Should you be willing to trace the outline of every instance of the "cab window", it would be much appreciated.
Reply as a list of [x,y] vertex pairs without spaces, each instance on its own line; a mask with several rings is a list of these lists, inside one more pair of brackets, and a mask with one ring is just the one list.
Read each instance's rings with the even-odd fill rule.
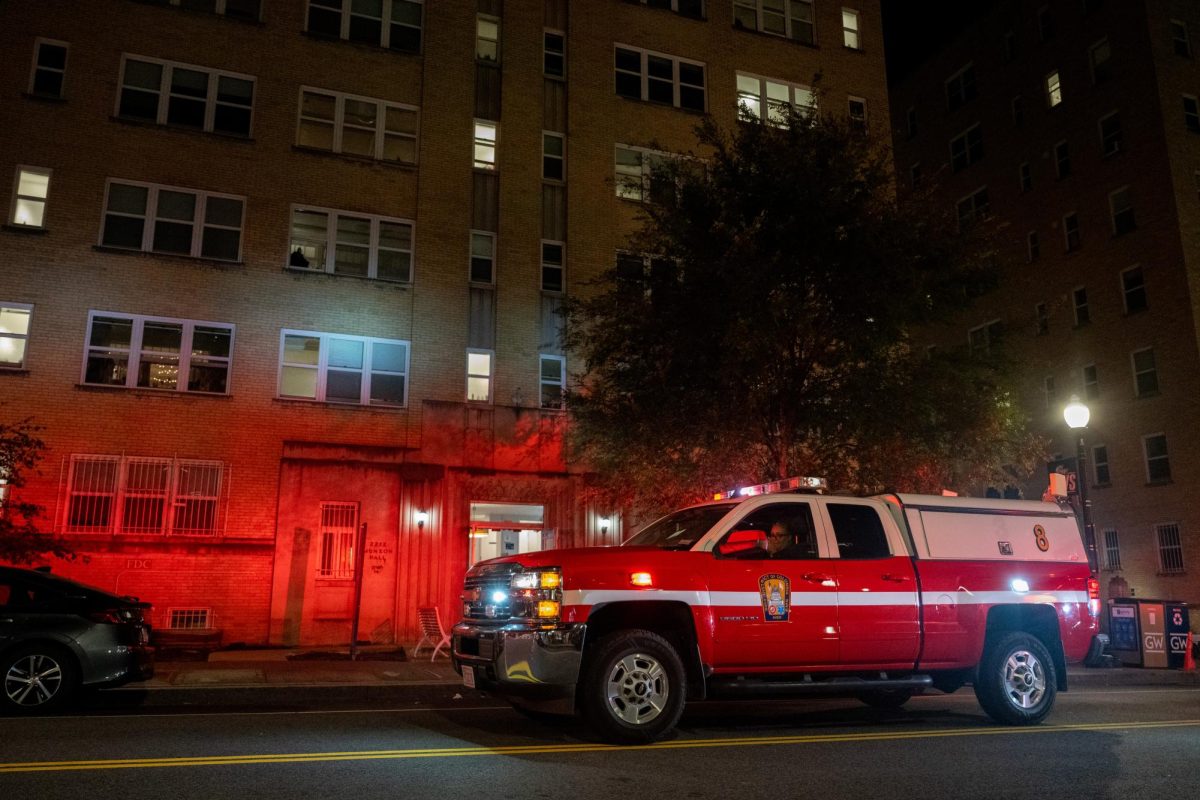
[[828,503],[826,507],[830,517],[838,546],[839,556],[844,559],[872,559],[889,557],[891,552],[883,526],[876,510],[868,505],[837,503]]
[[742,559],[817,559],[819,555],[811,505],[807,503],[778,503],[756,509],[734,525],[732,530],[723,539],[717,551],[721,556]]

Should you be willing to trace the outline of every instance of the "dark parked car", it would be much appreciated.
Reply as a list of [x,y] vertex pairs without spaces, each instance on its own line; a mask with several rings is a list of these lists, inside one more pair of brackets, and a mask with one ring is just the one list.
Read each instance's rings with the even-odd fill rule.
[[3,681],[0,709],[8,713],[35,713],[61,708],[72,700],[83,687],[98,688],[147,679],[153,675],[153,649],[149,646],[150,630],[143,617],[151,605],[129,597],[122,597],[42,571],[0,566],[0,677]]

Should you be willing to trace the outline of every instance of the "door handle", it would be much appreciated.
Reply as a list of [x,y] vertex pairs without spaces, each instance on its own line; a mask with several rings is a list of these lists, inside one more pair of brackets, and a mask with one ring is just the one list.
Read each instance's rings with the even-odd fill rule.
[[887,581],[902,583],[910,581],[910,577],[907,575],[894,575],[890,573],[881,574],[881,579]]
[[802,575],[802,579],[805,581],[826,585],[833,585],[833,578],[831,575],[815,573],[807,573]]

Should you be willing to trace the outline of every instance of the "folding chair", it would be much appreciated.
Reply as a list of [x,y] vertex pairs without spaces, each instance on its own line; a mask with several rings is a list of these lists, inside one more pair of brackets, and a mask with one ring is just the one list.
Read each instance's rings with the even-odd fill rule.
[[436,643],[431,658],[431,662],[435,660],[440,650],[444,647],[450,647],[451,635],[444,628],[438,607],[419,607],[418,615],[422,636],[413,651],[414,658],[426,641],[432,646]]

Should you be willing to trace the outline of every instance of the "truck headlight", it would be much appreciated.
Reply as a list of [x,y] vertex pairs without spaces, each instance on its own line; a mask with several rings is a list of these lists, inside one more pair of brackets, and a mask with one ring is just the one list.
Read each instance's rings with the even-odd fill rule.
[[561,573],[556,569],[518,573],[512,577],[510,585],[515,589],[558,589],[561,585]]
[[562,577],[561,572],[557,567],[519,573],[511,577],[510,584],[512,600],[512,617],[523,617],[544,622],[552,622],[558,618],[561,612],[561,594]]

